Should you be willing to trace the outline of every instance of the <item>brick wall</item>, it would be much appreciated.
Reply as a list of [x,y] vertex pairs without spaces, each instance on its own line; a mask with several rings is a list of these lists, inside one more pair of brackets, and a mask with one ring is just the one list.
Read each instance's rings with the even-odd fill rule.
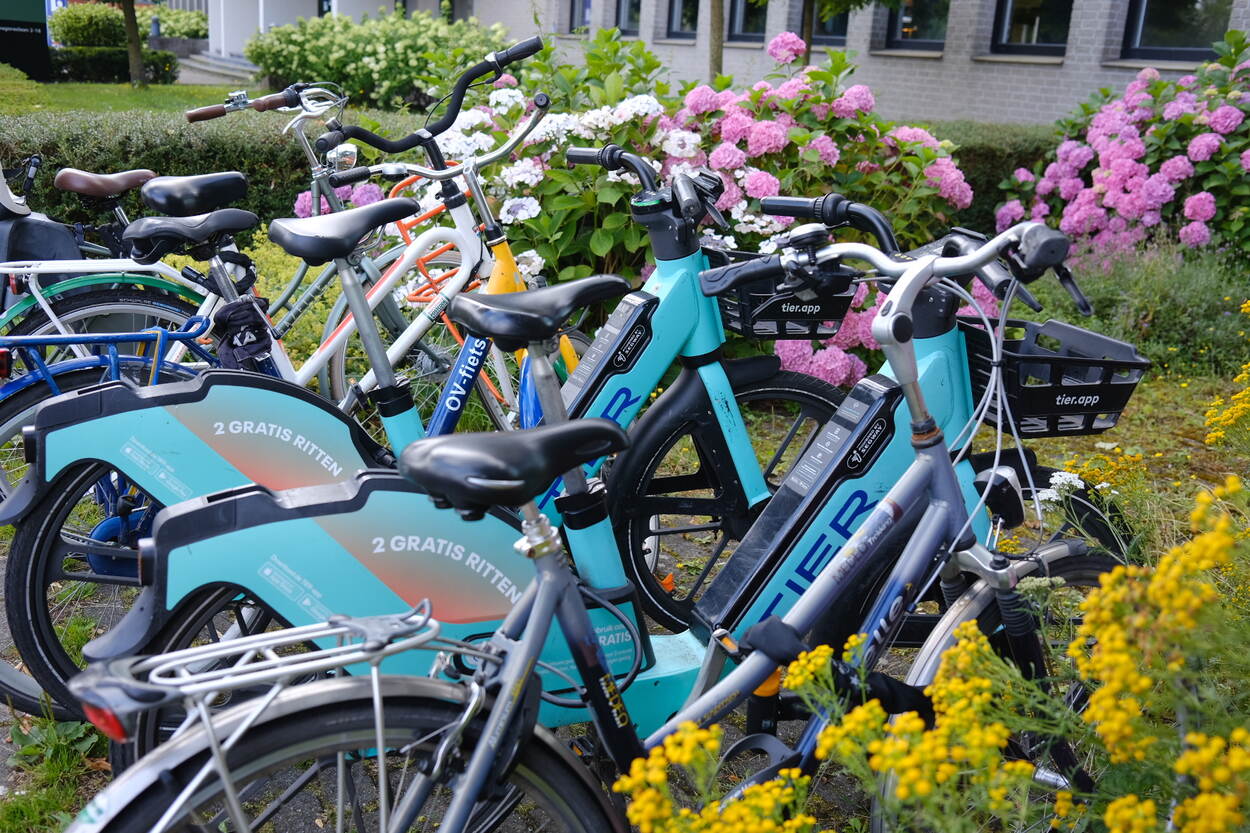
[[[1192,68],[1188,63],[1120,59],[1128,6],[1127,0],[1074,0],[1066,54],[1060,57],[990,54],[996,0],[951,0],[946,39],[942,52],[885,49],[888,11],[875,6],[850,15],[846,49],[856,53],[856,81],[871,86],[886,117],[931,120],[966,119],[990,122],[1045,123],[1059,118],[1101,87],[1124,87],[1142,66],[1153,65],[1169,77],[1178,77]],[[701,30],[694,40],[667,39],[666,27],[668,0],[642,0],[640,35],[672,72],[673,82],[707,78],[709,0],[700,1]],[[474,0],[473,13],[484,22],[503,22],[515,38],[555,32],[559,47],[570,55],[576,52],[579,36],[568,34],[569,0]],[[762,44],[725,42],[724,70],[742,81],[758,79],[774,67]],[[802,0],[783,0],[767,4],[766,39],[784,30],[798,31]],[[616,0],[591,0],[591,27],[615,25]],[[1250,0],[1233,0],[1230,28],[1250,29]],[[731,0],[725,0],[727,17]]]

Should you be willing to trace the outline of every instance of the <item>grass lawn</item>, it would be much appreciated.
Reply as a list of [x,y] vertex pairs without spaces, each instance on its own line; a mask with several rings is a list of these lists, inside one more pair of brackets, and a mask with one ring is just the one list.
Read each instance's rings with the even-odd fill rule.
[[[46,110],[115,111],[138,110],[168,112],[177,112],[222,102],[228,93],[239,88],[238,86],[192,85],[154,85],[144,89],[135,88],[127,84],[69,83],[39,83],[27,81],[0,81],[0,113],[13,115]],[[255,96],[268,92],[256,86],[249,86],[247,90]]]

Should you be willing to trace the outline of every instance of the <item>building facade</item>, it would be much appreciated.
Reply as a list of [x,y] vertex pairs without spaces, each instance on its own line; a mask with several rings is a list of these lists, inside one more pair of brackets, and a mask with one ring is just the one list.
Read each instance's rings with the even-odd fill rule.
[[[854,81],[870,85],[885,116],[920,120],[965,119],[996,122],[1045,123],[1069,113],[1075,104],[1103,86],[1124,87],[1141,68],[1150,65],[1175,78],[1213,55],[1208,46],[1228,29],[1250,29],[1250,0],[904,0],[898,12],[876,5],[818,25],[816,48],[850,50],[858,67]],[[674,80],[707,80],[709,0],[474,0],[471,12],[483,22],[503,22],[513,37],[554,34],[562,48],[573,54],[582,31],[617,25],[627,37],[642,38],[672,71]],[[741,0],[724,0],[727,27],[723,60],[724,71],[742,81],[758,79],[775,67],[765,50],[766,42],[781,31],[801,31],[802,0],[783,0],[757,5]]]

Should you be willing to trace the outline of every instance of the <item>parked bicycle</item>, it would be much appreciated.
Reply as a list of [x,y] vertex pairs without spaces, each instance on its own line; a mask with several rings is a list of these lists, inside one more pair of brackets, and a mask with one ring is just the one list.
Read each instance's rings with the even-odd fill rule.
[[[961,296],[961,280],[1007,255],[1018,283],[1034,280],[1068,254],[1067,238],[1036,223],[1022,223],[961,255],[897,259],[863,243],[816,244],[819,228],[795,229],[803,244],[748,264],[709,269],[700,276],[704,292],[714,295],[762,278],[799,281],[826,297],[847,280],[847,262],[865,262],[894,284],[872,327],[896,378],[869,377],[847,399],[840,417],[862,410],[863,395],[891,385],[906,404],[913,461],[845,543],[813,566],[812,581],[782,616],[767,616],[736,640],[716,630],[706,644],[707,666],[684,705],[669,699],[667,720],[644,738],[638,734],[629,698],[639,684],[646,632],[632,628],[627,611],[604,598],[593,577],[572,571],[561,536],[537,506],[553,477],[565,471],[569,494],[603,523],[608,506],[579,483],[580,467],[627,446],[622,429],[605,420],[583,419],[508,435],[462,435],[424,440],[404,450],[400,472],[440,504],[471,520],[490,516],[500,504],[521,506],[522,536],[516,547],[536,574],[497,630],[478,639],[456,639],[432,611],[451,599],[441,592],[404,615],[335,619],[322,624],[189,648],[173,654],[99,664],[73,683],[94,722],[117,740],[134,732],[136,716],[178,703],[187,717],[178,737],[130,769],[83,811],[72,830],[160,831],[227,824],[238,831],[287,826],[307,812],[341,828],[403,830],[422,825],[452,831],[481,826],[583,830],[626,829],[592,772],[542,727],[543,708],[584,704],[596,726],[597,743],[585,744],[620,771],[687,721],[706,726],[742,705],[803,648],[829,610],[858,603],[867,576],[885,559],[890,571],[856,630],[867,636],[857,660],[869,669],[901,628],[905,613],[936,582],[960,617],[1000,614],[1010,658],[1029,679],[1045,673],[1043,634],[1014,588],[1021,577],[1037,571],[1086,584],[1115,559],[1088,553],[1084,542],[1061,538],[1014,559],[979,542],[950,447],[927,405],[915,341],[916,328],[937,289]],[[553,330],[487,298],[457,299],[452,312],[472,330],[526,332],[534,355]],[[835,420],[785,483],[792,491],[820,496],[811,472],[830,478],[829,464],[846,462],[862,442]],[[910,710],[925,701],[919,690],[838,662],[834,677],[847,697],[881,696],[890,711]],[[1000,428],[998,458],[1015,403],[1005,387],[1001,328],[986,320],[994,357],[983,402]],[[1024,516],[1024,500],[1010,470],[994,466],[981,497],[1007,523]],[[1054,739],[1034,749],[1041,779],[1053,787],[1082,777],[1068,746]],[[1114,370],[1057,357],[1047,381],[1055,388],[1116,384]],[[633,660],[621,673],[609,659],[591,611],[608,611],[634,639]],[[811,766],[819,716],[810,731],[757,779],[782,766]],[[184,534],[187,521],[209,507],[175,509],[155,530],[155,537]],[[571,672],[548,662],[550,638],[567,647]],[[577,522],[565,524],[574,560],[588,533]],[[405,658],[429,676],[382,675]],[[964,601],[968,575],[993,588]],[[891,558],[886,541],[907,529],[902,554]],[[357,672],[291,687],[293,683],[349,667]],[[564,697],[543,689],[551,674],[560,679]],[[412,654],[424,649],[438,652],[423,662]]]

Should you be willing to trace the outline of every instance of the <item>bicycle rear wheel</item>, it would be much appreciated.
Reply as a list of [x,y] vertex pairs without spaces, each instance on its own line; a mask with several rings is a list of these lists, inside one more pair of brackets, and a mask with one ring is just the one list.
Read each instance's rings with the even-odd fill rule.
[[[356,831],[377,830],[380,809],[376,725],[368,678],[345,678],[312,683],[284,692],[226,755],[230,777],[239,790],[249,829],[319,832],[334,830],[339,819]],[[517,745],[514,763],[475,812],[470,828],[504,831],[556,830],[590,833],[623,828],[585,769],[543,729]],[[149,833],[211,754],[203,729],[195,728],[136,764],[85,809],[97,826],[90,829],[112,833]],[[463,712],[461,687],[429,680],[383,677],[383,731],[389,807]],[[221,777],[213,774],[194,793],[189,805],[175,811],[170,830],[240,830],[229,818]],[[456,784],[454,764],[417,815],[413,830],[434,830]],[[255,706],[246,703],[213,719],[220,738]],[[485,724],[485,709],[467,728],[460,743],[466,753],[472,749]]]

